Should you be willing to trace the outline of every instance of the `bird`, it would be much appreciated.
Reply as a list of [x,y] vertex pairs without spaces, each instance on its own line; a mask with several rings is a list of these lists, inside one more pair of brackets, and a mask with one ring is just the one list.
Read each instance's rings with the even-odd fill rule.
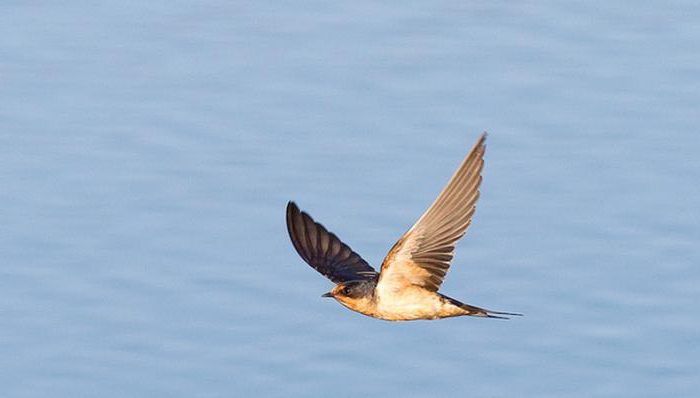
[[453,259],[456,243],[463,237],[473,218],[479,197],[487,135],[484,131],[435,200],[408,231],[400,237],[385,257],[378,272],[346,244],[291,201],[287,203],[286,216],[287,230],[293,246],[302,259],[318,272],[337,285],[321,297],[332,298],[349,309],[370,317],[390,321],[431,320],[462,316],[508,319],[508,316],[521,316],[521,313],[494,311],[463,303],[438,292]]

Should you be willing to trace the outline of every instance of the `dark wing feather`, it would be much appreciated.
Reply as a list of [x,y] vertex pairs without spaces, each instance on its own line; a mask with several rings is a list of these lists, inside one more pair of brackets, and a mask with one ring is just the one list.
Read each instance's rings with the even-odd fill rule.
[[290,201],[287,206],[286,217],[288,233],[295,248],[299,255],[312,267],[335,283],[340,283],[355,280],[364,280],[376,278],[377,274],[373,268],[347,245],[342,242],[335,234],[331,233],[321,224],[316,222],[306,213],[300,210],[296,204]]

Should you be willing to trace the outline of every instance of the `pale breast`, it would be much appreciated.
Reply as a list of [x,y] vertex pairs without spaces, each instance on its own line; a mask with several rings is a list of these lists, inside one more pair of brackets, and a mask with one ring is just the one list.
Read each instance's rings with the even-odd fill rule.
[[377,312],[377,317],[389,320],[402,320],[431,319],[440,318],[446,304],[436,293],[428,291],[419,287],[408,287],[392,292],[384,291],[375,296]]

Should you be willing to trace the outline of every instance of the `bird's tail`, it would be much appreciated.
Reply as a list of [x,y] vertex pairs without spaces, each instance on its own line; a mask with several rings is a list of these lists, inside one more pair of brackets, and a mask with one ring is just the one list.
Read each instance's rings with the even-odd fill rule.
[[463,303],[455,299],[442,295],[444,298],[452,304],[459,307],[464,310],[467,311],[464,315],[483,317],[501,319],[511,319],[508,317],[502,315],[517,316],[523,316],[523,314],[519,313],[504,312],[488,310],[483,308],[478,307]]

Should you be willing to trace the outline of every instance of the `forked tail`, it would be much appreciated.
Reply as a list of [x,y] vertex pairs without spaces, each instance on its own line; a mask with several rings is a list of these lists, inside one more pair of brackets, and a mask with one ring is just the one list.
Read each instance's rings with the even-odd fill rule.
[[468,312],[463,315],[483,317],[499,319],[509,319],[511,318],[501,315],[518,316],[524,316],[520,313],[515,313],[495,311],[489,310],[482,308],[463,303],[455,299],[442,295],[443,299],[444,298],[452,304],[459,307],[464,310]]

